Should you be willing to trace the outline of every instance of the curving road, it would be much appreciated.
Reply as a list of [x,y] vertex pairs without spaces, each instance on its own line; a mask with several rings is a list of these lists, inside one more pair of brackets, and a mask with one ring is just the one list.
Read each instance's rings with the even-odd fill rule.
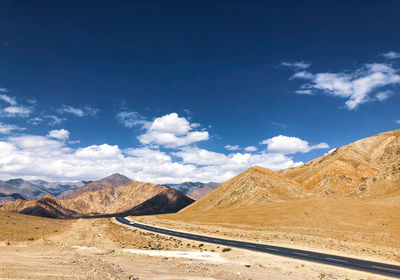
[[218,238],[186,233],[136,223],[132,224],[124,217],[116,217],[117,221],[123,224],[145,230],[167,235],[204,242],[227,246],[272,254],[282,256],[298,259],[310,261],[342,267],[374,273],[388,276],[400,278],[400,266],[375,262],[352,258],[314,252],[288,248],[261,244],[240,241]]

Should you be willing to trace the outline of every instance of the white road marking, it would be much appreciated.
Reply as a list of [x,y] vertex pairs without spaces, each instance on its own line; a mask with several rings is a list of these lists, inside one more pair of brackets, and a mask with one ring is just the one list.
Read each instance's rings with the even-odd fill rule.
[[339,262],[347,263],[347,261],[333,258],[329,258],[329,257],[325,259]]
[[305,256],[310,256],[308,254],[297,252],[293,252],[293,254]]
[[396,269],[387,268],[383,267],[377,266],[372,265],[372,267],[380,269],[382,269],[391,271],[400,272],[400,270]]
[[281,251],[279,249],[269,248],[268,249],[268,250],[279,251]]

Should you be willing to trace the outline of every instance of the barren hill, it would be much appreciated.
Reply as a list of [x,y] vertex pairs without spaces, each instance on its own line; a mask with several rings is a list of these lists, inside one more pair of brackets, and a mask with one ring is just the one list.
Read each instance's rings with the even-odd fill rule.
[[104,188],[108,186],[113,187],[117,187],[128,183],[132,181],[132,179],[118,173],[114,173],[114,174],[102,179],[85,185],[61,197],[61,199],[70,199],[75,198],[82,194],[86,192],[92,192],[103,189]]
[[296,182],[286,178],[279,174],[268,169],[256,166],[254,166],[231,179],[220,186],[202,199],[182,211],[202,210],[201,211],[213,208],[246,207],[254,205],[262,205],[278,201],[290,200],[307,196],[307,191]]
[[[4,203],[1,207],[2,210],[27,214],[46,217],[58,218],[114,214],[122,213],[130,210],[136,206],[140,205],[166,191],[169,188],[149,183],[144,183],[136,181],[132,181],[122,186],[114,187],[107,185],[96,191],[87,191],[74,198],[59,200],[50,196],[46,196],[41,199],[34,201],[28,201],[18,200],[14,202]],[[166,195],[162,205],[156,206],[152,208],[147,207],[141,208],[148,213],[167,213],[177,211],[194,201],[175,190],[174,195]],[[140,214],[139,210],[134,212]]]
[[372,136],[341,147],[330,153],[300,166],[281,171],[280,174],[299,183],[314,193],[322,193],[329,194],[334,193],[351,194],[359,196],[374,196],[387,194],[395,191],[400,190],[400,130],[395,130]]

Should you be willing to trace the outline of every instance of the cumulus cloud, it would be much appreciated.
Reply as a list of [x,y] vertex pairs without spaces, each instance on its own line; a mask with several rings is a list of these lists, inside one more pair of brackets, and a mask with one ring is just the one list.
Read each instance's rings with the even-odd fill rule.
[[93,108],[89,106],[81,107],[83,108],[78,108],[66,105],[63,105],[60,109],[56,110],[60,113],[66,113],[74,115],[79,117],[90,116],[96,116],[99,110],[97,108]]
[[373,63],[371,64],[366,64],[360,68],[352,71],[347,70],[342,72],[334,73],[312,73],[307,70],[298,69],[291,67],[297,72],[289,79],[299,79],[308,81],[301,85],[300,89],[295,92],[299,94],[313,95],[321,92],[329,95],[346,99],[345,106],[350,110],[356,109],[360,105],[367,102],[371,102],[375,100],[381,101],[387,99],[390,95],[388,90],[378,92],[374,99],[371,96],[376,90],[400,84],[400,79],[399,70],[388,64],[380,63]]
[[59,129],[61,130],[53,130],[49,131],[48,135],[47,136],[51,138],[57,138],[55,139],[65,140],[69,138],[70,133],[69,131],[64,129]]
[[400,120],[398,120],[394,121],[398,124],[400,124]]
[[280,135],[262,141],[260,144],[264,144],[267,145],[267,149],[269,152],[285,154],[292,154],[300,152],[302,153],[306,153],[312,150],[317,149],[322,149],[329,148],[329,145],[326,143],[320,143],[316,145],[311,145],[306,141],[296,137],[292,137]]
[[240,146],[238,145],[227,145],[223,147],[226,147],[224,148],[231,151],[235,151],[240,149]]
[[194,147],[186,146],[170,154],[153,147],[130,148],[122,150],[116,145],[103,144],[81,147],[74,149],[66,146],[66,143],[62,137],[52,138],[50,132],[48,136],[25,135],[10,137],[0,141],[0,177],[5,178],[23,177],[30,179],[63,180],[92,180],[107,176],[112,173],[119,172],[137,180],[159,183],[177,183],[185,181],[215,181],[222,182],[254,165],[258,165],[275,170],[283,169],[301,164],[303,162],[294,162],[292,158],[280,153],[263,152],[254,154],[248,153],[233,153],[228,155]]
[[118,113],[116,117],[118,121],[124,125],[124,126],[129,128],[138,127],[148,128],[151,123],[151,122],[148,121],[137,112],[133,112],[126,111]]
[[167,148],[175,148],[184,146],[201,141],[209,140],[209,135],[207,131],[192,131],[192,127],[193,128],[197,127],[197,124],[190,124],[187,118],[179,117],[177,113],[171,113],[155,119],[149,126],[146,132],[138,137],[138,138],[141,143],[146,145],[151,144],[159,145],[163,146]]
[[25,128],[22,128],[16,125],[6,124],[0,122],[0,133],[3,134],[8,134],[14,131],[18,131],[25,130]]
[[[275,149],[271,143],[265,151],[258,152],[255,146],[247,146],[243,152],[232,152],[226,154],[196,147],[192,144],[207,140],[209,136],[207,131],[199,130],[199,123],[193,123],[175,113],[171,113],[155,119],[145,125],[139,124],[144,130],[139,139],[143,146],[121,149],[116,145],[111,145],[106,143],[99,145],[81,146],[74,148],[69,145],[80,141],[68,141],[70,134],[66,129],[50,130],[46,136],[31,135],[29,134],[7,135],[0,139],[0,178],[6,179],[20,177],[31,179],[60,180],[90,180],[102,178],[116,172],[122,173],[136,180],[158,183],[178,183],[186,181],[212,181],[223,182],[252,166],[257,165],[276,170],[296,166],[303,163],[294,161],[289,155],[292,151]],[[325,143],[311,146],[307,143],[306,148],[296,148],[301,152],[323,147]],[[1,125],[0,129],[8,133],[18,127],[10,125]],[[47,120],[48,116],[41,116],[41,121]]]
[[257,147],[253,146],[249,146],[244,149],[246,152],[254,152],[258,150]]
[[388,59],[400,59],[400,53],[395,52],[393,51],[389,51],[389,52],[382,54],[382,56]]

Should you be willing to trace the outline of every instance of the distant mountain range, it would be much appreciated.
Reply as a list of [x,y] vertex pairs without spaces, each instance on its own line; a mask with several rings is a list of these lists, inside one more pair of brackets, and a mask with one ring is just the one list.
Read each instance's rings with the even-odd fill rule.
[[221,183],[211,182],[206,183],[198,182],[183,182],[185,183],[175,184],[161,184],[164,186],[171,188],[173,188],[191,197],[196,200],[198,200],[202,198],[207,195],[207,194],[221,185]]
[[[75,198],[84,192],[98,190],[106,186],[116,187],[130,182],[133,180],[121,174],[116,173],[98,181],[61,182],[50,182],[42,180],[25,180],[20,178],[3,181],[0,180],[0,205],[4,202],[14,201],[18,199],[27,200],[36,200],[48,195],[62,199],[70,199]],[[186,195],[187,195],[196,200],[200,199],[219,186],[220,183],[211,182],[207,183],[197,182],[185,182],[180,184],[160,184],[169,188],[173,188]]]
[[12,202],[6,202],[1,205],[1,210],[44,217],[57,218],[82,217],[112,215],[135,215],[152,214],[171,213],[176,212],[195,201],[175,189],[149,183],[134,181],[123,175],[119,174],[114,174],[103,179],[88,184],[76,189],[69,194],[62,196],[58,199],[48,194],[37,200],[24,200],[20,199]]
[[74,182],[49,182],[41,180],[32,180],[16,179],[12,179],[7,181],[0,181],[0,203],[7,201],[12,201],[18,199],[22,199],[33,200],[38,199],[46,195],[50,195],[56,197],[61,196],[74,190],[85,185],[90,182],[86,181]]

